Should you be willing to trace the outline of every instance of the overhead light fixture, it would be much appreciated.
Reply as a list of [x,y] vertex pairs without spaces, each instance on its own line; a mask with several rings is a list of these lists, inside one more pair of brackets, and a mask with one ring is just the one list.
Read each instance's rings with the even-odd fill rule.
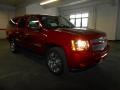
[[46,0],[48,1],[41,2],[40,5],[44,5],[47,4],[58,1],[59,0]]

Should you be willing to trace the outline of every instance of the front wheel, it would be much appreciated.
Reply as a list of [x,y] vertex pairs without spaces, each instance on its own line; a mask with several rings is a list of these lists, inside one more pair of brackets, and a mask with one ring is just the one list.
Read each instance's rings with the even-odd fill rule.
[[67,65],[65,56],[64,52],[61,48],[55,47],[56,48],[52,48],[48,51],[47,56],[47,65],[50,71],[51,72],[56,75],[60,75],[64,73],[65,70],[66,72],[66,65]]

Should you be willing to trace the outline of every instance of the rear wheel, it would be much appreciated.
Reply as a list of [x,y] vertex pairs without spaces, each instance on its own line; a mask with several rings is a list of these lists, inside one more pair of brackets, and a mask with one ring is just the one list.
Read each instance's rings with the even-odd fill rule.
[[13,39],[11,40],[10,41],[10,51],[14,53],[18,52],[17,51],[17,48],[16,43],[14,39]]
[[55,47],[53,48],[52,48],[48,51],[47,56],[47,65],[50,71],[51,72],[56,75],[60,75],[64,73],[67,69],[66,67],[67,63],[66,65],[66,60],[64,52],[61,48]]

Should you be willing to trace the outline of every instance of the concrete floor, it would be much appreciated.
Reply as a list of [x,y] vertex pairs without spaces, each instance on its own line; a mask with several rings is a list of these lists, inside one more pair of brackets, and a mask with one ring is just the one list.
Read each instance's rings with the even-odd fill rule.
[[61,77],[57,77],[51,74],[46,67],[43,60],[40,60],[40,56],[39,58],[38,56],[28,52],[21,52],[17,54],[14,54],[9,51],[9,46],[8,42],[4,40],[0,40],[0,90],[38,90],[36,89],[43,90],[50,90],[48,89],[57,90],[71,89],[88,90],[120,90],[120,42],[112,43],[111,44],[111,51],[107,59],[101,64],[97,66],[86,71],[79,72],[75,73],[71,73],[67,76]]

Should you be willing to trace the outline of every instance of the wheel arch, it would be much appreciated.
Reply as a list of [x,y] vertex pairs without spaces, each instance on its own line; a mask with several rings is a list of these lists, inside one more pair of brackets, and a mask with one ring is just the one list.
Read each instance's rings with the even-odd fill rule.
[[64,46],[56,44],[51,43],[47,43],[49,44],[46,44],[46,51],[47,51],[52,48],[57,47],[63,49],[64,53],[65,51],[65,50]]
[[[66,54],[65,47],[60,45],[54,44],[48,44],[47,47],[47,51],[48,51],[53,48],[60,48],[62,51],[61,50],[62,54],[60,54],[64,57],[64,63],[63,61],[64,65],[63,68],[64,66],[64,71],[62,72],[67,73],[68,73],[69,70],[68,65],[67,55]],[[63,56],[63,55],[64,55],[65,56]]]

